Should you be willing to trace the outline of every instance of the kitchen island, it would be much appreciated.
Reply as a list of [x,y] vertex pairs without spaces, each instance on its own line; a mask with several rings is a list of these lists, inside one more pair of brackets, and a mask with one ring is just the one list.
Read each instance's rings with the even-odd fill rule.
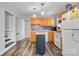
[[49,43],[47,42],[55,44],[54,43],[54,31],[31,31],[30,36],[30,40],[32,43],[36,43],[36,35],[45,35],[45,42]]

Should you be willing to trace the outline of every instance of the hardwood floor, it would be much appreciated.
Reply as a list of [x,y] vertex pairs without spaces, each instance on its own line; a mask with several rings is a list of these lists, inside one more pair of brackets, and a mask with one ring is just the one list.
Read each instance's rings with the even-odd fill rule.
[[[24,39],[26,40],[18,41],[16,45],[2,55],[3,56],[40,56],[36,54],[36,45],[35,44],[30,42],[29,39]],[[53,56],[58,55],[56,56],[60,55],[61,57],[61,53],[58,54],[56,53],[61,51],[56,48],[58,47],[51,48],[53,47],[50,47],[48,43],[45,43],[45,54],[42,56]]]
[[[16,45],[17,47],[16,48],[18,47],[18,49],[11,56],[22,56],[24,51],[25,50],[29,43],[29,40],[23,40],[24,41],[18,42],[18,44]],[[19,46],[18,46],[19,45]]]
[[50,49],[54,56],[62,56],[62,50],[60,49],[55,45],[53,47],[49,45],[48,45]]

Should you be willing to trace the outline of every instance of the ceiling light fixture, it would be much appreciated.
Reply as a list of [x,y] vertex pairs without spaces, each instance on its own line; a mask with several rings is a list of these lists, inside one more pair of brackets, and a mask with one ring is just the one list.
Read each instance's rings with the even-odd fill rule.
[[44,15],[46,13],[43,11],[42,10],[41,15]]
[[36,10],[36,8],[33,8],[33,10]]
[[33,18],[36,18],[36,15],[34,13]]
[[41,3],[41,6],[44,6],[44,3]]

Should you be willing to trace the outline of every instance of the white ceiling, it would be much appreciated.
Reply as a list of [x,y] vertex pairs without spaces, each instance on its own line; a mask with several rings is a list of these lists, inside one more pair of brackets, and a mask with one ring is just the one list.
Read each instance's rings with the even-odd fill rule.
[[[49,17],[53,15],[56,15],[60,10],[64,9],[66,4],[69,4],[66,2],[43,2],[44,4],[46,5],[42,6],[41,5],[42,2],[9,2],[4,3],[9,6],[10,7],[11,7],[15,8],[15,12],[16,11],[18,15],[23,16],[33,16],[31,15],[36,14],[38,18],[39,17]],[[43,16],[40,15],[40,12],[43,11],[45,12],[45,15]],[[37,8],[36,9],[34,12],[33,8]]]

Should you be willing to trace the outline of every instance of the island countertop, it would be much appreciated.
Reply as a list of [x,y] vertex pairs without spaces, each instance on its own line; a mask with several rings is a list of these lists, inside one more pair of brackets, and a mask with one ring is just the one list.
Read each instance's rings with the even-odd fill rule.
[[45,35],[45,33],[43,32],[36,32],[36,35]]

